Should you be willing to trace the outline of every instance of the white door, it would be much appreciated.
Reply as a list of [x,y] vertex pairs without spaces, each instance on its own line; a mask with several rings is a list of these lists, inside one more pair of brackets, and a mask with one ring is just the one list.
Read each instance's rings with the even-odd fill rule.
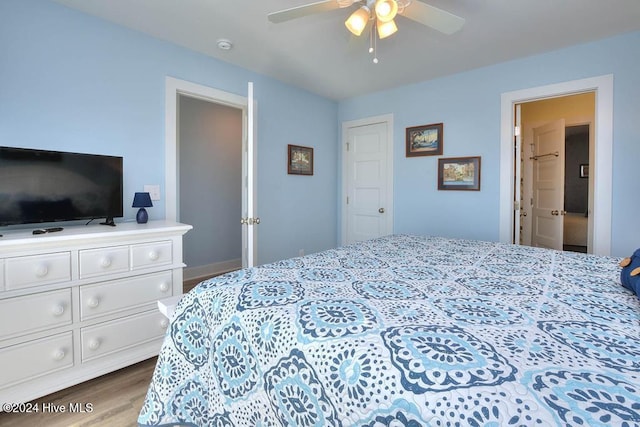
[[243,245],[242,264],[243,268],[254,267],[257,263],[257,226],[260,222],[260,218],[257,216],[256,201],[256,171],[255,167],[256,163],[255,152],[256,154],[255,102],[253,96],[253,82],[248,82],[248,89],[247,106],[245,118],[246,122],[243,128],[247,131],[244,137],[243,166],[242,207],[243,216],[240,220],[242,227],[242,237]]
[[523,240],[521,234],[526,217],[526,212],[523,208],[522,173],[523,158],[522,153],[522,138],[521,109],[521,104],[516,104],[515,109],[514,146],[514,228],[513,243],[518,244],[522,244]]
[[346,171],[345,175],[346,183],[346,190],[345,211],[346,222],[343,232],[343,243],[350,243],[374,238],[390,234],[392,230],[392,162],[391,122],[387,121],[354,126],[346,127]]
[[533,163],[533,179],[532,242],[533,246],[562,250],[563,244],[564,192],[565,121],[561,119],[533,129],[534,147],[532,159]]

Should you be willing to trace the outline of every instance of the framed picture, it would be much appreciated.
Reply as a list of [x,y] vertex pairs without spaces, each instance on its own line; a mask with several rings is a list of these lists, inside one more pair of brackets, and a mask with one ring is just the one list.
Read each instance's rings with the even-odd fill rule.
[[409,157],[421,156],[442,155],[443,151],[443,123],[438,123],[436,124],[425,125],[406,128],[406,156]]
[[580,178],[588,178],[589,176],[589,165],[587,164],[580,164]]
[[293,145],[288,145],[288,174],[303,175],[313,175],[313,147],[308,147]]
[[461,190],[480,191],[480,185],[481,157],[461,157],[459,158],[442,158],[438,159],[438,190]]

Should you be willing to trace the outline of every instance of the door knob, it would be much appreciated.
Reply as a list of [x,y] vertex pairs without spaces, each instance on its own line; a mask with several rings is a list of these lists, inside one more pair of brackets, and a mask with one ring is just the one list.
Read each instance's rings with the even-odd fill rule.
[[384,214],[385,210],[384,208],[380,208],[379,207],[378,212],[382,214],[383,212]]
[[557,210],[552,210],[551,213],[551,215],[555,216],[559,215],[559,211]]

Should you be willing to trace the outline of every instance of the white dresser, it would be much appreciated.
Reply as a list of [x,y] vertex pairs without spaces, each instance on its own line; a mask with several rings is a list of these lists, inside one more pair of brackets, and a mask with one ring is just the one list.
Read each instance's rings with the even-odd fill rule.
[[66,227],[61,232],[33,235],[30,230],[1,232],[5,235],[0,238],[0,402],[25,402],[157,355],[169,321],[157,310],[156,301],[182,293],[183,280],[182,237],[192,226],[166,221],[151,221],[146,224],[122,223],[114,227],[99,225],[77,225]]

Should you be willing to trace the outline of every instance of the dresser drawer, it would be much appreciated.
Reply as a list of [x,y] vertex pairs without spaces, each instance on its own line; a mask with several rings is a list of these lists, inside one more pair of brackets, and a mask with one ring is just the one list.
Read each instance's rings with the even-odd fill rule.
[[79,251],[79,278],[89,278],[109,274],[129,271],[129,246],[118,246],[113,247],[83,250]]
[[50,373],[73,366],[73,341],[71,331],[61,334],[0,349],[0,366],[2,366],[2,382],[0,382],[0,389]]
[[5,286],[7,290],[19,289],[28,287],[67,281],[71,281],[71,259],[70,252],[61,252],[39,255],[11,258],[5,259]]
[[71,307],[71,289],[66,289],[46,292],[25,296],[11,298],[0,300],[0,340],[14,336],[44,330],[70,324],[72,320]]
[[172,292],[172,271],[155,273],[102,283],[80,287],[80,301],[81,319],[85,320],[148,303],[170,296]]
[[[84,362],[143,344],[153,340],[163,338],[169,321],[156,309],[151,311],[81,329],[82,362]],[[162,344],[158,343],[158,351]]]
[[172,241],[163,241],[161,242],[156,242],[137,245],[132,246],[132,269],[144,268],[156,265],[169,264],[172,262]]

